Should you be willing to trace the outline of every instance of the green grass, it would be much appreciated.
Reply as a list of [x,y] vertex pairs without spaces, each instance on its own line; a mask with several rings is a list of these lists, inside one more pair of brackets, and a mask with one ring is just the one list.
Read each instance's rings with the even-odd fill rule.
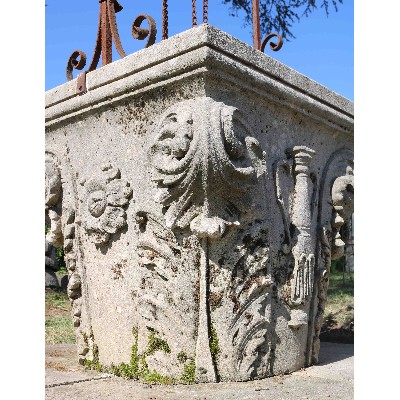
[[53,289],[47,288],[45,292],[45,340],[46,344],[71,344],[75,343],[75,335],[72,322],[71,313],[71,305],[66,292],[58,289]]
[[330,276],[326,307],[325,310],[325,320],[334,320],[340,325],[346,325],[354,320],[354,273],[345,272],[343,280],[343,273],[341,272],[332,271]]
[[61,316],[54,316],[52,317],[46,317],[45,326],[45,338],[46,344],[75,344],[75,335],[72,324],[71,317]]
[[52,289],[46,289],[45,299],[46,305],[46,309],[49,308],[54,308],[61,311],[71,311],[71,306],[67,294],[64,290]]

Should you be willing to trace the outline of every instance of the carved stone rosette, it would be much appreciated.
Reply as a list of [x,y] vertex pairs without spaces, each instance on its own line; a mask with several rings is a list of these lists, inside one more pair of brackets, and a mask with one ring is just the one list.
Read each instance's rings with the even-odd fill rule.
[[132,194],[132,190],[128,182],[120,178],[120,172],[118,168],[113,168],[109,163],[101,167],[102,172],[84,183],[87,195],[87,199],[86,216],[83,224],[86,231],[93,242],[98,246],[104,246],[109,240],[111,236],[126,225],[126,214],[123,207],[127,205]]

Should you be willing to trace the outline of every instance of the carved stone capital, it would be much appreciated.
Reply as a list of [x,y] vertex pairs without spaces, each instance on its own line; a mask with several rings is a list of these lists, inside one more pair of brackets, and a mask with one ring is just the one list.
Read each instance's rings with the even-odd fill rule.
[[311,162],[314,155],[315,151],[305,146],[295,146],[292,150],[292,155],[294,159],[294,170],[295,174],[308,174]]

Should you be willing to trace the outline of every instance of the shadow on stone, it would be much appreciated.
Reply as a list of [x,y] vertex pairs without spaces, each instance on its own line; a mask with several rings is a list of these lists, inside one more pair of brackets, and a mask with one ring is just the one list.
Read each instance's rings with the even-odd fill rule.
[[59,279],[59,284],[62,289],[66,290],[68,285],[68,275],[66,274],[58,277]]
[[52,269],[46,268],[45,269],[45,287],[55,287],[59,288],[59,284],[57,278],[57,277]]

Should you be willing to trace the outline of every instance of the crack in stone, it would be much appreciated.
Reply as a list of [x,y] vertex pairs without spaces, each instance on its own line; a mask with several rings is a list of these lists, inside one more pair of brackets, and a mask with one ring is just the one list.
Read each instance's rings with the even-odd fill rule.
[[57,383],[45,385],[45,388],[58,387],[58,386],[69,385],[90,381],[99,380],[113,377],[113,375],[107,374],[108,375],[104,375],[97,377],[83,379],[72,381]]

